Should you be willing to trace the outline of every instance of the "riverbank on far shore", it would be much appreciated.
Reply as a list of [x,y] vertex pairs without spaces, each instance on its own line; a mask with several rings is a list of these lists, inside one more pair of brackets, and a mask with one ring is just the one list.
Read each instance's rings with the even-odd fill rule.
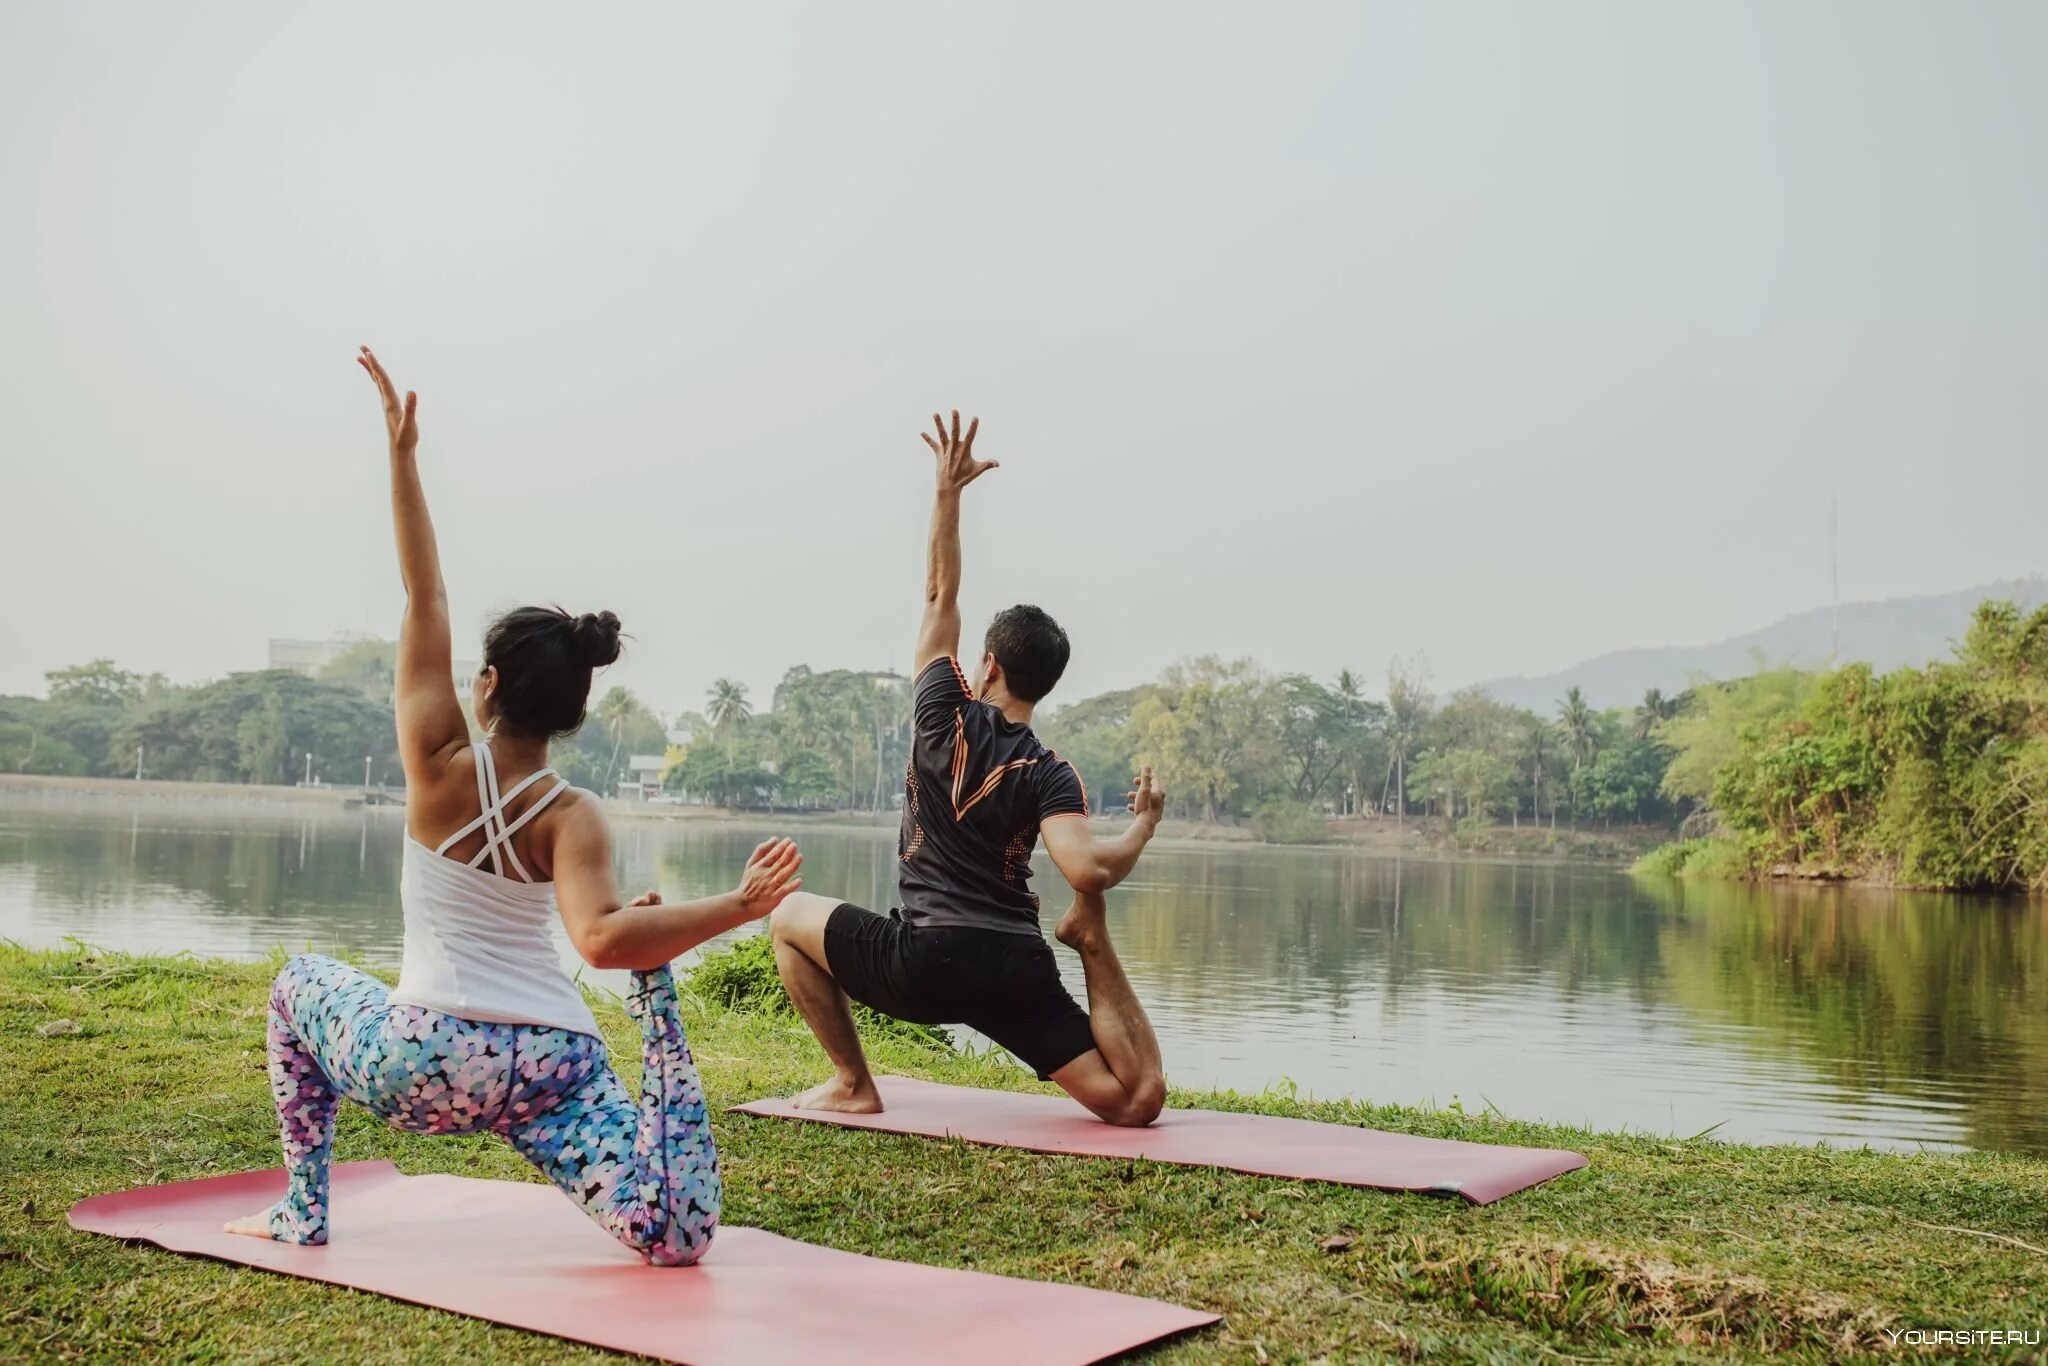
[[[1318,841],[1264,841],[1246,824],[1213,824],[1177,819],[1163,821],[1157,838],[1166,845],[1346,848],[1382,855],[1463,855],[1620,861],[1634,859],[1671,835],[1657,827],[1618,827],[1603,830],[1527,825],[1449,825],[1431,818],[1360,817],[1325,821],[1325,837]],[[89,807],[217,804],[241,809],[304,813],[358,811],[367,803],[395,813],[402,811],[403,792],[355,786],[295,786],[0,774],[0,801],[27,801],[46,806],[80,805]],[[606,814],[621,820],[727,825],[740,829],[815,829],[827,831],[896,831],[900,819],[896,812],[823,811],[815,812],[754,811],[705,806],[605,799]],[[1092,823],[1101,833],[1113,833],[1126,823],[1121,813],[1095,816]]]
[[[1163,1348],[1154,1361],[1597,1357],[1684,1361],[1776,1355],[1817,1362],[1883,1352],[1911,1329],[2034,1330],[2048,1320],[2048,1162],[2003,1154],[1894,1154],[1815,1147],[1749,1147],[1694,1137],[1602,1133],[1515,1121],[1498,1113],[1176,1091],[1169,1104],[1285,1115],[1447,1139],[1571,1148],[1591,1166],[1485,1207],[1211,1170],[1038,1154],[732,1115],[728,1104],[792,1091],[822,1075],[824,1056],[793,1017],[733,1012],[685,993],[686,1027],[703,1075],[725,1178],[725,1221],[860,1253],[1158,1297],[1225,1315],[1222,1325]],[[0,1291],[9,1337],[24,1359],[219,1358],[617,1360],[571,1344],[381,1298],[76,1233],[64,1211],[88,1194],[277,1165],[277,1130],[263,1064],[264,1001],[274,966],[0,947],[1,1170]],[[405,1170],[519,1181],[539,1179],[504,1143],[402,1134],[345,1104],[337,1127],[336,1160],[393,1159]],[[878,1070],[961,1084],[1049,1091],[1010,1063],[877,1036],[869,1045]],[[599,1021],[629,1087],[638,1074],[638,1038],[615,1000],[595,1001]]]
[[1627,870],[1633,877],[1679,881],[1825,886],[1958,895],[1998,896],[2009,895],[2042,896],[2044,888],[2019,885],[1995,886],[1952,885],[1901,878],[1897,859],[1838,864],[1819,862],[1799,864],[1785,863],[1754,867],[1740,842],[1725,835],[1659,843],[1636,858]]

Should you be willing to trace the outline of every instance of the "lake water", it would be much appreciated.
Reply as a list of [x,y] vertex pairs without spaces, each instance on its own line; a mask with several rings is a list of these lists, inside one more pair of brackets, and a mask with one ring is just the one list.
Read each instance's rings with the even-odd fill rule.
[[[1111,902],[1111,923],[1133,982],[1154,1017],[1174,1083],[1251,1090],[1289,1084],[1301,1095],[1494,1107],[1512,1116],[1684,1135],[1710,1129],[1732,1139],[2048,1151],[2048,908],[2042,902],[1832,889],[1641,885],[1606,867],[1383,858],[1341,851],[1155,847]],[[0,938],[47,946],[71,936],[101,947],[240,957],[312,947],[395,965],[401,925],[396,899],[402,826],[395,811],[276,813],[219,804],[138,803],[133,809],[0,793]],[[722,824],[624,821],[617,830],[623,886],[686,898],[728,888],[761,831]],[[808,889],[887,906],[896,865],[890,833],[802,831]],[[1078,998],[1079,962],[1058,951]],[[1043,870],[1049,920],[1060,912]]]

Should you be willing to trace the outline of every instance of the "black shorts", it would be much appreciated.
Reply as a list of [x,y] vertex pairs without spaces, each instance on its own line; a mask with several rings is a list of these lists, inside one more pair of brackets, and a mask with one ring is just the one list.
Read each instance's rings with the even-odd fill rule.
[[894,910],[886,917],[843,902],[829,916],[823,939],[829,972],[849,996],[877,1011],[915,1023],[967,1025],[1006,1049],[1044,1078],[1096,1047],[1087,1015],[1062,984],[1051,948],[1040,936],[972,928],[912,926]]

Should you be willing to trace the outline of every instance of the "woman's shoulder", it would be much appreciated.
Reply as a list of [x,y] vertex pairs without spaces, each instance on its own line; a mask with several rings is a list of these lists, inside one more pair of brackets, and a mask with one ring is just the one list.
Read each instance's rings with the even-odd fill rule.
[[567,828],[590,828],[605,825],[605,818],[602,799],[591,790],[571,784],[562,790],[559,796],[551,802],[551,814]]
[[566,861],[609,860],[611,835],[601,798],[593,792],[572,785],[564,789],[546,814],[547,825],[541,837],[551,844],[550,865],[559,869]]

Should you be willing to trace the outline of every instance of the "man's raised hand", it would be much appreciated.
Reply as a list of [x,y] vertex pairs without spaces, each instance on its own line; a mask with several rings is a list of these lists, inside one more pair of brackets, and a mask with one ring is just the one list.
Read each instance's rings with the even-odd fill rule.
[[1127,794],[1127,809],[1136,817],[1157,822],[1163,815],[1165,796],[1163,785],[1157,778],[1151,765],[1143,765],[1139,774],[1133,780],[1133,790]]
[[952,410],[950,430],[938,414],[934,413],[933,420],[936,434],[921,434],[924,441],[937,457],[937,481],[940,492],[957,492],[986,472],[999,467],[999,461],[977,461],[972,454],[972,445],[978,430],[978,417],[971,420],[963,437],[958,410]]
[[416,421],[417,396],[412,390],[405,393],[402,405],[392,382],[369,347],[359,347],[358,363],[370,374],[380,392],[391,450],[395,455],[411,455],[417,447],[418,433]]

